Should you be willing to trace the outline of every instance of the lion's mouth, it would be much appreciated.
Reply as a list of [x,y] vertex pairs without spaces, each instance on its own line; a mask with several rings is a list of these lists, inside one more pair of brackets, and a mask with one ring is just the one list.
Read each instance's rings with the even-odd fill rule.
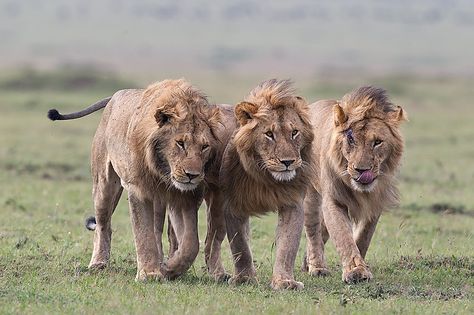
[[365,170],[355,179],[354,180],[358,183],[364,185],[369,185],[372,183],[373,183],[377,176],[370,170]]
[[377,180],[377,176],[371,171],[367,170],[361,173],[360,173],[358,177],[355,177],[351,178],[353,188],[359,191],[365,192],[369,192],[373,190],[375,186],[375,181]]
[[294,170],[285,170],[283,171],[270,171],[271,174],[274,179],[278,181],[291,181],[296,175],[296,171]]
[[175,179],[172,179],[172,184],[173,182],[174,187],[181,191],[189,191],[193,190],[197,188],[199,184],[198,183],[186,182],[182,182]]

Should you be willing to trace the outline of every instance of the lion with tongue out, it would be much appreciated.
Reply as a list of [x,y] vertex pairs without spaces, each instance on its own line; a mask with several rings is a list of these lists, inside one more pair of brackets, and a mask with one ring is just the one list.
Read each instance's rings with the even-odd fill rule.
[[316,170],[312,182],[312,186],[306,194],[305,203],[305,230],[307,238],[307,249],[302,269],[315,276],[329,274],[324,257],[324,244],[330,236],[342,261],[343,272],[342,277],[345,282],[350,283],[370,280],[372,275],[364,259],[379,218],[383,210],[396,206],[399,198],[395,176],[400,163],[403,150],[403,141],[399,126],[407,118],[402,108],[391,103],[383,89],[371,87],[361,87],[344,96],[341,101],[320,101],[310,106],[312,122],[315,134],[315,140],[313,144],[313,153],[316,158]]

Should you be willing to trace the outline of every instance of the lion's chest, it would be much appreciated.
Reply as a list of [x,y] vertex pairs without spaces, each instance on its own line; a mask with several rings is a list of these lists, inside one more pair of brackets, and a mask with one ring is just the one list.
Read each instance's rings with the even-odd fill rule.
[[293,207],[301,202],[301,194],[294,191],[294,186],[286,184],[274,185],[270,184],[266,185],[262,183],[256,183],[250,179],[242,180],[235,186],[233,191],[235,192],[230,199],[233,212],[238,214],[253,215],[262,215],[271,212],[275,212],[284,207]]

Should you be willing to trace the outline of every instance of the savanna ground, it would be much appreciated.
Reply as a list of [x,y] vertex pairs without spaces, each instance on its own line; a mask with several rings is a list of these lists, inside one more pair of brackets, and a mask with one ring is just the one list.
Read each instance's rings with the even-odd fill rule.
[[[176,281],[160,283],[138,283],[134,282],[136,263],[126,200],[122,199],[113,217],[113,238],[111,263],[105,271],[91,272],[86,269],[92,250],[93,233],[85,230],[83,220],[93,212],[90,192],[89,151],[91,140],[100,117],[100,112],[77,121],[51,123],[45,116],[47,109],[55,106],[65,112],[80,109],[120,88],[135,85],[105,75],[89,76],[26,72],[18,74],[4,74],[0,84],[0,313],[36,314],[41,313],[172,313],[177,314],[246,313],[358,313],[362,314],[399,313],[474,313],[473,291],[474,283],[474,170],[473,81],[468,79],[394,77],[386,78],[307,80],[297,83],[302,95],[312,101],[325,98],[338,98],[357,85],[370,83],[385,87],[395,101],[406,108],[411,121],[402,128],[406,139],[406,152],[400,176],[402,199],[400,208],[393,210],[382,217],[367,257],[374,275],[373,282],[354,285],[342,284],[339,260],[329,241],[327,255],[332,274],[325,278],[312,278],[299,271],[305,242],[303,236],[297,261],[296,278],[306,283],[302,292],[274,292],[269,288],[274,252],[275,214],[252,220],[252,247],[260,281],[258,285],[234,287],[213,282],[205,273],[202,251],[191,269]],[[212,96],[212,101],[235,103],[262,78],[236,80],[225,76],[218,78],[190,78]],[[223,244],[225,266],[232,270],[227,240]],[[200,234],[203,241],[205,230],[205,211],[200,211]]]

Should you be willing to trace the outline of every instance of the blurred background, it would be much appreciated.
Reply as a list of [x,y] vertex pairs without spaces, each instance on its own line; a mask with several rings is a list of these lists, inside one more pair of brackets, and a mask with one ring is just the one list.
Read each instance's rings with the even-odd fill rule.
[[62,1],[58,0],[0,0],[0,31],[1,57],[0,66],[3,71],[21,68],[39,71],[66,69],[103,71],[145,81],[155,80],[170,77],[214,78],[224,76],[249,78],[290,77],[296,80],[319,80],[336,76],[340,77],[368,75],[383,76],[405,74],[421,76],[472,76],[474,69],[474,7],[470,0],[434,1],[427,0],[413,1],[363,1],[347,0],[325,1],[298,0],[292,1],[253,1],[239,0],[221,1],[79,0]]

